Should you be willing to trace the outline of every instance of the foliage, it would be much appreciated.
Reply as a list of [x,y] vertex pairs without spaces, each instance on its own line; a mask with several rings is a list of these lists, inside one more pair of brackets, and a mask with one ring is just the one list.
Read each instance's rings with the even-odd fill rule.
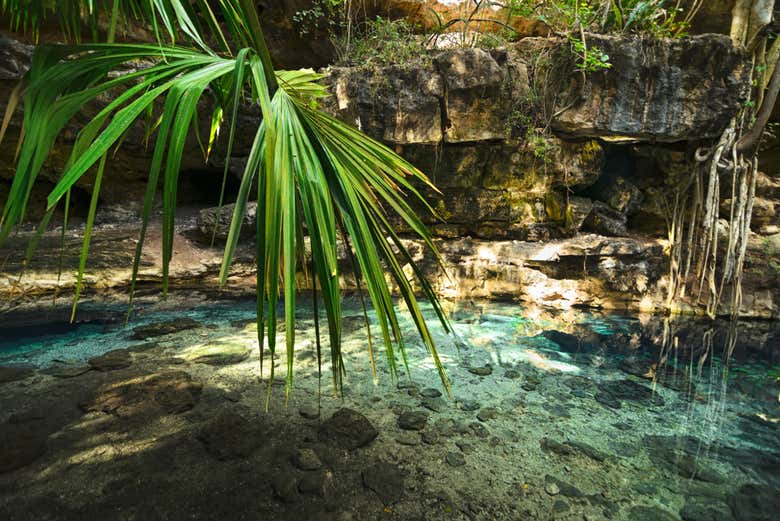
[[[283,302],[286,337],[287,390],[292,389],[295,340],[296,271],[306,271],[326,313],[334,387],[340,389],[344,368],[341,357],[342,309],[338,257],[339,241],[347,245],[358,286],[365,289],[376,312],[391,374],[396,374],[396,352],[405,361],[404,343],[385,272],[396,286],[424,344],[428,347],[443,381],[447,384],[433,341],[403,266],[411,267],[423,295],[430,300],[446,330],[448,325],[436,296],[388,220],[384,208],[391,208],[424,242],[436,258],[440,259],[427,230],[409,204],[415,200],[427,206],[409,179],[433,186],[421,172],[382,144],[316,109],[316,102],[326,93],[314,71],[274,71],[253,0],[196,1],[156,0],[135,14],[152,25],[160,40],[155,44],[103,43],[37,46],[24,86],[24,131],[13,183],[0,220],[0,243],[24,219],[26,206],[56,139],[85,105],[99,99],[108,100],[78,134],[63,173],[48,197],[48,210],[39,229],[43,232],[58,205],[67,211],[70,191],[74,184],[97,167],[74,301],[74,316],[89,248],[90,234],[101,185],[114,181],[103,169],[112,150],[121,145],[124,133],[136,122],[146,118],[155,135],[152,161],[142,212],[143,219],[133,267],[130,305],[153,203],[160,183],[162,187],[163,296],[169,291],[169,266],[172,258],[179,169],[186,139],[203,108],[199,101],[207,91],[214,93],[209,140],[211,145],[226,114],[228,137],[225,176],[228,170],[238,111],[247,96],[262,112],[243,174],[224,252],[220,281],[225,284],[250,193],[255,192],[259,201],[256,233],[258,341],[262,359],[266,343],[273,358],[277,351],[277,305]],[[1,7],[12,21],[25,18],[29,0],[5,0]],[[97,3],[57,0],[56,4],[83,13],[99,7]],[[137,2],[117,0],[113,5],[131,13]],[[315,308],[318,359],[321,364],[319,315]],[[29,19],[21,25],[29,28],[37,19]],[[177,45],[174,41],[181,32],[186,37]]]
[[352,42],[343,42],[342,48],[346,51],[341,60],[347,63],[354,64],[362,64],[381,65],[393,63],[406,63],[415,62],[425,55],[426,51],[421,40],[416,34],[414,27],[404,20],[394,20],[378,17],[374,20],[366,21],[360,28],[358,34]]
[[343,24],[345,0],[314,0],[309,8],[296,11],[292,16],[292,22],[296,26],[301,37],[316,35],[319,32],[324,32],[332,37],[337,34]]
[[612,64],[609,61],[609,56],[600,49],[593,47],[589,49],[585,39],[580,39],[570,36],[569,39],[572,49],[573,54],[578,58],[576,66],[578,70],[585,72],[593,72],[605,69],[611,68]]

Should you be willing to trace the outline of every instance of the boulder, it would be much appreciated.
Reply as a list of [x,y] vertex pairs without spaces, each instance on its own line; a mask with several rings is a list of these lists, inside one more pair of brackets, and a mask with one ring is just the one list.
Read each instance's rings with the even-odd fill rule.
[[442,140],[442,124],[441,99],[443,92],[442,79],[431,62],[412,65],[392,65],[376,69],[346,68],[334,68],[330,70],[329,83],[333,97],[325,102],[325,108],[343,120],[359,128],[373,137],[391,144],[436,144]]
[[509,133],[505,121],[510,109],[509,97],[501,94],[508,72],[499,65],[489,52],[478,48],[444,51],[433,60],[443,79],[445,88],[444,95],[445,116],[444,141],[450,143],[456,143],[508,138]]
[[605,203],[598,201],[594,201],[591,211],[588,216],[583,222],[583,228],[607,236],[627,236],[627,219],[626,215],[614,209]]
[[[210,238],[213,236],[220,240],[226,240],[229,232],[235,207],[235,204],[227,204],[221,207],[211,207],[200,210],[197,217],[197,224],[198,228],[204,237]],[[240,229],[240,238],[253,237],[256,231],[256,216],[257,202],[248,202],[246,208]]]
[[570,99],[578,98],[575,103],[552,121],[554,130],[563,134],[599,137],[603,139],[666,142],[718,137],[747,97],[750,79],[747,56],[743,50],[735,48],[727,35],[708,34],[679,39],[665,39],[587,34],[588,48],[598,49],[610,57],[611,68],[587,74],[585,86],[573,81]]
[[337,411],[321,425],[319,432],[319,440],[349,450],[353,450],[369,444],[377,437],[378,433],[372,423],[363,415],[357,411],[347,408],[342,408]]

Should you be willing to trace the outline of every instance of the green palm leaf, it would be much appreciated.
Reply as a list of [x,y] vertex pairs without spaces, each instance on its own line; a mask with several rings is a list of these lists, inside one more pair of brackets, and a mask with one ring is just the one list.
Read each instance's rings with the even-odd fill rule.
[[[334,387],[338,391],[344,370],[341,353],[341,297],[338,243],[345,243],[359,288],[364,288],[376,313],[390,372],[396,377],[398,358],[406,365],[405,346],[393,295],[384,275],[388,273],[437,367],[445,386],[449,386],[413,287],[401,266],[410,264],[422,296],[431,302],[442,325],[449,326],[434,291],[389,223],[387,211],[397,214],[422,239],[436,259],[441,259],[425,226],[410,206],[409,198],[425,204],[414,183],[432,186],[420,171],[385,146],[344,123],[315,109],[316,100],[328,94],[313,71],[273,71],[253,2],[246,0],[195,1],[167,0],[107,0],[86,4],[70,0],[37,3],[39,11],[23,13],[33,0],[0,0],[0,12],[12,14],[11,25],[30,27],[52,13],[55,5],[71,15],[63,18],[64,29],[74,31],[101,9],[111,12],[111,39],[117,20],[130,15],[147,21],[159,36],[161,26],[167,36],[154,44],[123,43],[38,46],[24,86],[24,136],[12,186],[0,218],[0,243],[24,217],[25,209],[42,167],[60,133],[84,105],[109,96],[110,100],[79,132],[69,161],[48,197],[48,210],[41,231],[64,196],[98,164],[79,269],[74,314],[88,257],[89,241],[101,184],[112,183],[110,169],[104,171],[107,153],[120,145],[129,128],[144,118],[156,122],[147,129],[155,135],[153,155],[143,205],[140,235],[134,258],[130,294],[132,300],[153,203],[160,187],[163,205],[162,226],[163,294],[167,294],[172,256],[179,170],[186,141],[206,91],[212,100],[209,152],[224,114],[230,114],[226,166],[233,146],[237,108],[247,92],[262,113],[242,178],[224,251],[219,281],[226,283],[251,191],[257,189],[257,319],[261,361],[267,345],[272,358],[277,352],[277,308],[282,298],[286,333],[284,352],[288,393],[292,389],[295,340],[296,272],[311,269],[316,314],[321,303],[327,320]],[[317,346],[319,359],[319,319],[317,315]],[[182,34],[184,45],[173,43]],[[305,255],[307,238],[311,257]]]

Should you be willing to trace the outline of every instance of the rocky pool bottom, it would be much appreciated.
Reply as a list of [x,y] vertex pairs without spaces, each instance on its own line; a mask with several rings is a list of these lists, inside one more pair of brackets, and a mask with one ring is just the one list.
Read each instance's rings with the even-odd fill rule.
[[577,311],[560,312],[495,302],[449,302],[455,335],[433,328],[453,389],[448,397],[409,320],[403,318],[411,374],[392,382],[383,352],[377,350],[378,381],[372,378],[361,306],[357,300],[346,300],[344,354],[348,372],[343,397],[333,397],[327,356],[318,380],[312,312],[303,301],[296,328],[296,369],[293,393],[285,401],[284,366],[280,358],[266,413],[268,362],[261,375],[251,301],[204,302],[186,307],[160,304],[142,307],[128,326],[105,309],[95,320],[72,326],[62,323],[30,323],[30,317],[0,316],[0,518],[9,520],[112,519],[132,520],[225,519],[290,520],[677,520],[770,520],[780,508],[780,330],[776,324],[756,321],[730,325]]

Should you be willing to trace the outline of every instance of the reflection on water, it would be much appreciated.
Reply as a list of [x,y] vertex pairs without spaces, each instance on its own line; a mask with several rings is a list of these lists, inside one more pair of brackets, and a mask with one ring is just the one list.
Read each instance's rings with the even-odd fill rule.
[[[598,462],[623,461],[616,479],[638,496],[647,496],[665,505],[680,503],[687,519],[771,519],[764,515],[780,500],[780,329],[769,322],[729,323],[695,319],[635,316],[579,310],[560,311],[493,302],[457,302],[447,304],[455,334],[448,337],[438,325],[432,329],[453,386],[452,410],[425,401],[421,404],[455,422],[464,411],[490,409],[504,412],[495,421],[505,433],[522,432],[530,439],[542,435],[542,452],[566,457],[577,456]],[[252,302],[232,302],[177,311],[143,310],[129,327],[104,322],[54,330],[46,327],[5,329],[0,337],[0,365],[29,365],[45,367],[61,363],[82,362],[105,351],[136,345],[129,328],[186,317],[211,328],[211,333],[188,332],[171,345],[180,347],[182,357],[207,342],[220,352],[220,343],[252,342]],[[368,366],[362,311],[358,300],[345,300],[345,358],[348,370]],[[415,336],[412,322],[404,318],[401,328],[408,341],[411,376],[421,388],[439,387],[431,360]],[[310,306],[301,301],[296,341],[298,349],[312,348],[314,329]],[[636,511],[631,519],[665,519],[652,513]],[[352,392],[366,391],[352,375]],[[436,317],[430,307],[423,310],[433,326]],[[379,372],[387,373],[386,363],[378,356]],[[322,371],[330,371],[325,359]],[[367,371],[358,376],[368,380]]]

